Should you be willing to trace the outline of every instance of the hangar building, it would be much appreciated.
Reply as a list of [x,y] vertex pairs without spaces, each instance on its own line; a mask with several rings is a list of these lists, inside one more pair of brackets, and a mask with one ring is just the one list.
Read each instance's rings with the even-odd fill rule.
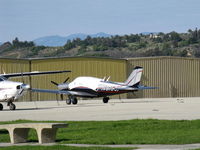
[[[56,89],[55,85],[51,84],[50,80],[59,83],[64,81],[69,76],[71,81],[79,76],[94,76],[99,78],[110,77],[110,81],[115,81],[124,82],[127,78],[135,66],[142,66],[144,69],[142,79],[142,84],[145,85],[159,87],[159,89],[153,90],[146,90],[135,92],[137,93],[122,94],[120,98],[141,98],[174,97],[200,97],[200,59],[196,58],[174,57],[151,57],[139,58],[117,59],[107,58],[85,57],[63,57],[61,58],[55,58],[33,59],[14,59],[0,58],[1,73],[5,72],[8,73],[20,72],[39,71],[64,70],[71,70],[71,73],[51,75],[28,77],[19,78],[10,80],[18,81],[22,82],[24,80],[25,83],[30,84],[32,88],[51,89]],[[41,100],[56,100],[56,95],[52,94],[40,93],[28,93],[20,100],[24,101]],[[113,98],[119,98],[119,96],[113,96]]]

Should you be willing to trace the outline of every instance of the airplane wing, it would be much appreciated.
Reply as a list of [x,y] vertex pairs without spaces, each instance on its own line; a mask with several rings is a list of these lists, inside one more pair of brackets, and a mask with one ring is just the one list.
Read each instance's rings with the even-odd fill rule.
[[58,94],[62,94],[71,95],[71,93],[67,91],[61,90],[55,90],[41,89],[36,89],[32,88],[31,91],[31,92],[35,92],[48,93]]
[[57,94],[72,95],[76,96],[87,97],[87,96],[90,97],[95,97],[96,95],[84,92],[73,91],[63,90],[55,90],[41,89],[36,89],[32,88],[31,91],[31,92],[35,92],[50,93]]
[[0,76],[7,78],[7,79],[13,77],[30,76],[37,75],[50,74],[54,74],[61,73],[72,72],[70,71],[49,71],[43,72],[35,71],[33,72],[28,72],[16,73],[2,74]]

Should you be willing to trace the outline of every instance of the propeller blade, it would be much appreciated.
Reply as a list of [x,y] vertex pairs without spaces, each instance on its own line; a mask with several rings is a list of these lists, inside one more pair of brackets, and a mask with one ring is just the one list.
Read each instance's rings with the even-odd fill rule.
[[3,64],[1,64],[1,73],[0,74],[5,74],[5,72],[3,68]]
[[51,81],[51,83],[57,86],[59,85],[59,84],[53,81]]
[[23,72],[21,72],[22,81],[23,85],[25,83],[24,80],[23,76]]
[[68,78],[62,83],[66,83],[69,79],[69,76]]
[[24,84],[25,83],[24,80],[23,76],[23,72],[21,64],[20,65],[21,75],[22,83]]
[[62,101],[64,99],[63,96],[63,94],[60,95]]

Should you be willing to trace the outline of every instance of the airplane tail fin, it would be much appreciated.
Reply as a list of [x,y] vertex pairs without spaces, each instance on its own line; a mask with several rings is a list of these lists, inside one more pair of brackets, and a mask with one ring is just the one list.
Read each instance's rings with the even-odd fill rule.
[[140,84],[143,68],[142,67],[136,66],[133,70],[129,77],[128,78],[124,83],[125,85],[133,87],[138,87],[139,83]]

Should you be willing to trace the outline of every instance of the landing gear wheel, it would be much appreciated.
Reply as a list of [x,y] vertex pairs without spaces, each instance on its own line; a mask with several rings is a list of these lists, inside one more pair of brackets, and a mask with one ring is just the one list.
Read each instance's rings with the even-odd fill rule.
[[10,102],[9,108],[10,106],[10,110],[15,110],[16,108],[15,104],[11,103]]
[[0,102],[0,111],[3,110],[3,106]]
[[73,98],[72,100],[72,104],[76,105],[78,102],[77,98]]
[[108,103],[109,99],[109,97],[104,97],[103,99],[103,103]]
[[66,104],[70,105],[72,101],[71,100],[70,98],[66,100]]

